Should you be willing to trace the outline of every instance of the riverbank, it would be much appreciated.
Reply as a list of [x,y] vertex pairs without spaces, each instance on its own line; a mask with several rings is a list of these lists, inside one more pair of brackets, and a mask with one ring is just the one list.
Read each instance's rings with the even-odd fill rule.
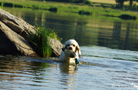
[[[6,0],[2,1],[4,0],[0,0],[1,6],[1,8],[8,7],[12,7],[27,8],[36,9],[47,10],[55,12],[59,12],[62,13],[60,12],[69,13],[77,13],[83,15],[100,15],[107,16],[111,17],[109,16],[117,17],[123,14],[128,14],[129,16],[130,12],[132,16],[137,16],[138,19],[137,13],[138,15],[138,12],[134,11],[126,11],[117,9],[113,9],[112,10],[111,5],[112,7],[116,5],[111,4],[110,7],[107,7],[103,8],[103,6],[99,7],[101,6],[96,6],[96,4],[86,5],[88,4],[78,4],[68,3],[54,2],[50,2],[34,1],[30,1],[32,0],[26,1],[26,0],[18,2],[20,1],[16,0],[11,0],[13,1]],[[79,13],[82,12],[84,13]],[[103,3],[102,5],[104,5]]]

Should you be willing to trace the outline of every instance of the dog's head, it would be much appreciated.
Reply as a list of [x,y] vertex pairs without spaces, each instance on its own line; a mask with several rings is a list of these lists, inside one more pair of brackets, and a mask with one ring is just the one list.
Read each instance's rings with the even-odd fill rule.
[[65,42],[65,47],[63,48],[71,52],[76,52],[74,53],[78,52],[79,56],[81,56],[81,53],[79,45],[76,41],[77,40],[71,39]]

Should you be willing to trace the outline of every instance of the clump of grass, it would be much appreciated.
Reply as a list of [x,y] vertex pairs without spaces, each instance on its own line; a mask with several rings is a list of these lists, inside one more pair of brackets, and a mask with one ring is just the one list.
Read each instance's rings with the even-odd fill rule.
[[0,5],[0,9],[3,9],[3,2],[1,2]]
[[50,29],[48,31],[49,33],[48,37],[50,37],[56,40],[61,41],[62,39],[63,38],[59,38],[57,34],[55,34],[57,33]]
[[59,40],[57,35],[53,30],[49,30],[43,27],[39,27],[35,28],[37,29],[35,34],[32,34],[30,37],[30,41],[31,45],[38,55],[42,57],[50,57],[52,53],[52,50],[49,44],[49,40],[48,37],[55,38],[53,39]]

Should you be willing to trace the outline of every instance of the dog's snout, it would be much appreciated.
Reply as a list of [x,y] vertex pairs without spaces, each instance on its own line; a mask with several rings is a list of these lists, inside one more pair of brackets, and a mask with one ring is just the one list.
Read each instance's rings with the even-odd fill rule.
[[69,50],[72,50],[72,47],[69,47]]

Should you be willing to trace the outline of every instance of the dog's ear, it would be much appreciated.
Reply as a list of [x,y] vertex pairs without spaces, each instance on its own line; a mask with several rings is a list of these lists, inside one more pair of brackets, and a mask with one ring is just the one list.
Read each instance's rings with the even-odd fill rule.
[[64,46],[62,49],[63,53],[65,49],[65,48]]
[[75,52],[79,51],[78,52],[80,58],[81,54],[80,48],[81,47],[77,46],[76,47],[76,48]]

